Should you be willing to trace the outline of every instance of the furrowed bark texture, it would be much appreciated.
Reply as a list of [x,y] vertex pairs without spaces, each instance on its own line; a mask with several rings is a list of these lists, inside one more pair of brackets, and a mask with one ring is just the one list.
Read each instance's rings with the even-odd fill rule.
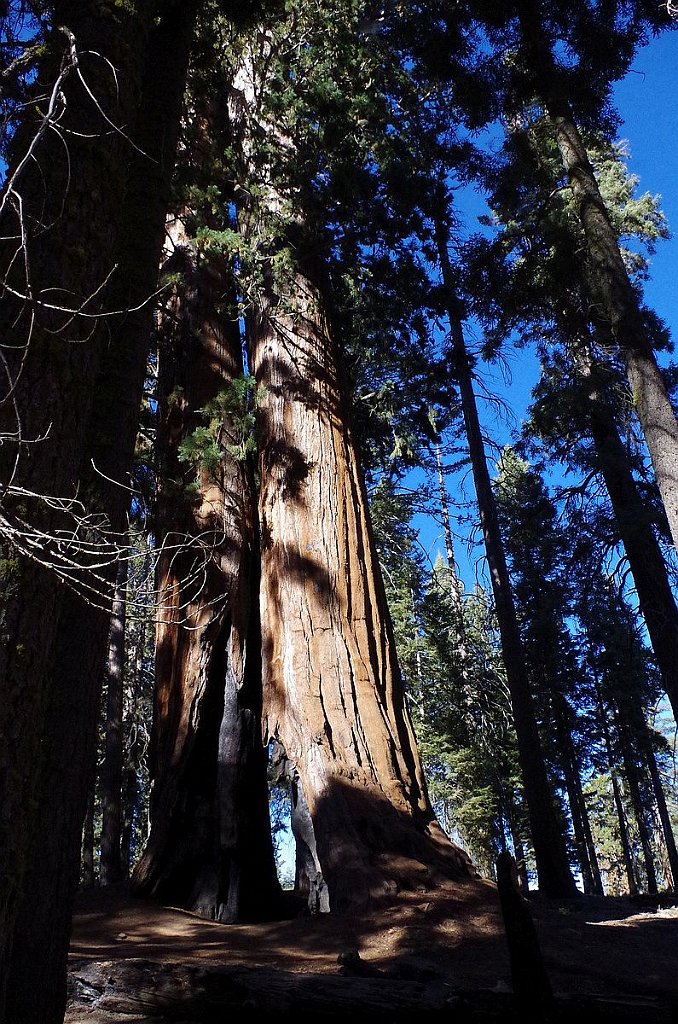
[[387,891],[393,883],[417,880],[416,861],[447,860],[451,874],[468,875],[466,859],[445,839],[432,814],[406,705],[355,449],[343,407],[333,342],[320,307],[320,295],[307,276],[297,274],[292,288],[295,310],[264,309],[252,333],[252,362],[258,382],[267,387],[261,410],[261,491],[262,573],[261,604],[265,735],[280,742],[298,772],[315,831],[319,862],[329,887],[331,907],[338,909]]
[[[268,812],[267,755],[261,739],[260,633],[258,619],[258,546],[255,527],[255,503],[249,466],[226,452],[213,473],[200,469],[198,502],[168,490],[167,480],[185,478],[187,469],[178,462],[178,445],[200,422],[195,414],[242,374],[241,346],[237,322],[215,312],[215,300],[225,283],[207,266],[198,267],[194,254],[184,251],[186,290],[172,313],[184,330],[161,349],[160,385],[162,426],[159,437],[163,461],[160,498],[161,554],[159,566],[159,600],[156,639],[156,689],[152,755],[152,834],[134,876],[135,892],[180,905],[223,923],[277,915],[281,894],[277,880]],[[236,429],[225,420],[220,429],[222,444],[236,444]]]
[[[240,208],[240,222],[247,240],[266,253],[250,325],[250,361],[258,383],[266,389],[260,410],[261,615],[265,738],[279,742],[297,774],[313,827],[318,871],[328,885],[331,910],[363,904],[402,885],[424,884],[434,866],[451,877],[469,878],[473,872],[466,856],[451,844],[435,820],[427,794],[396,658],[394,640],[369,521],[365,491],[346,412],[337,348],[324,313],[317,265],[303,258],[309,240],[301,211],[287,221],[288,238],[269,231],[286,207],[269,169],[259,164],[258,194]],[[294,149],[261,114],[257,99],[266,92],[258,70],[268,64],[249,53],[234,77],[230,106],[236,140],[246,175],[254,159],[253,138],[265,138],[284,166]],[[297,267],[277,274],[275,257],[289,240]],[[262,31],[258,38],[264,57],[270,42]]]
[[[93,384],[102,344],[90,316],[102,308],[101,290],[114,265],[114,241],[120,213],[129,142],[109,124],[128,125],[136,104],[148,4],[138,13],[108,4],[55,2],[54,22],[70,29],[71,37],[56,31],[39,77],[51,89],[61,69],[68,67],[55,108],[60,131],[48,127],[20,175],[16,174],[40,126],[27,121],[18,128],[5,194],[0,267],[3,283],[0,339],[4,361],[0,386],[0,432],[6,435],[0,450],[0,477],[5,538],[10,535],[2,553],[4,585],[1,601],[0,672],[2,695],[0,702],[0,864],[0,1018],[10,961],[13,927],[31,840],[38,825],[34,799],[40,764],[40,744],[59,597],[58,582],[36,564],[17,557],[12,528],[41,530],[48,534],[71,524],[69,518],[30,494],[75,498]],[[62,562],[63,554],[45,537],[35,550],[39,557]],[[98,110],[78,76],[78,67],[102,110]],[[50,308],[48,304],[76,310],[72,313]]]
[[[15,1024],[62,1021],[72,901],[75,892],[82,823],[94,776],[97,720],[111,613],[64,591],[54,649],[44,666],[49,673],[45,722],[41,739],[43,757],[30,768],[37,777],[37,803],[40,815],[40,837],[31,855],[14,933],[8,1001]],[[108,308],[125,308],[147,303],[157,281],[170,176],[172,172],[195,5],[175,3],[165,5],[148,38],[137,20],[125,26],[124,39],[134,50],[144,75],[138,116],[127,119],[137,149],[125,138],[121,181],[128,185],[116,212],[125,230],[118,233],[112,256],[121,268],[107,295]],[[84,390],[95,394],[84,449],[70,450],[68,432],[57,430],[58,448],[73,454],[73,480],[80,479],[80,494],[94,511],[103,514],[119,538],[125,537],[129,493],[123,485],[129,482],[149,340],[151,315],[148,303],[143,311],[101,326],[94,338],[104,351],[102,360],[91,360],[88,374],[52,383],[64,385],[60,401],[77,406]],[[104,592],[113,593],[116,567],[113,561],[103,573]],[[110,186],[110,161],[97,180],[105,197]],[[96,265],[101,251],[88,235],[92,263]],[[102,31],[98,47],[107,53],[108,35]],[[45,603],[34,614],[45,627]],[[124,66],[118,65],[118,75],[125,84]]]

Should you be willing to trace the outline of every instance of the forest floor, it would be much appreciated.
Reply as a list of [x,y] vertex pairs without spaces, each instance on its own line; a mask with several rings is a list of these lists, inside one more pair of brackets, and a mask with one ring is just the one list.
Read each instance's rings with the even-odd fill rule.
[[666,895],[657,898],[585,897],[559,903],[533,894],[527,899],[552,990],[557,998],[558,1012],[518,1013],[512,993],[509,953],[496,886],[483,880],[400,894],[393,902],[362,917],[333,914],[251,925],[220,925],[181,910],[162,907],[129,897],[125,886],[78,895],[71,948],[69,1024],[140,1024],[147,1021],[208,1022],[259,1019],[262,1011],[296,1020],[331,1020],[365,1011],[374,1021],[417,1020],[425,1010],[430,1019],[453,1021],[598,1019],[608,1021],[678,1021],[678,899]]

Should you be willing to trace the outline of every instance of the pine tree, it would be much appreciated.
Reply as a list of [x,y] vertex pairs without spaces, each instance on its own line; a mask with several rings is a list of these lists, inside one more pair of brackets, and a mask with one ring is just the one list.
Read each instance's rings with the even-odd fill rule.
[[[623,74],[639,45],[663,20],[658,8],[642,2],[611,10],[603,3],[580,9],[568,4],[543,4],[538,0],[523,1],[506,9],[498,19],[482,10],[481,19],[497,42],[514,47],[515,61],[495,63],[506,118],[519,123],[536,102],[547,115],[561,159],[561,170],[574,197],[585,240],[583,271],[590,300],[605,323],[624,363],[633,400],[645,437],[674,543],[678,545],[678,492],[673,468],[678,458],[678,424],[654,350],[652,335],[625,265],[610,211],[602,194],[584,139],[583,128],[592,124],[609,129],[609,91],[612,82]],[[567,40],[570,66],[560,63],[557,41]],[[559,185],[560,175],[552,181],[555,188]]]
[[509,448],[503,451],[495,487],[500,519],[510,561],[519,617],[533,693],[536,699],[545,748],[552,750],[550,767],[565,790],[585,892],[603,893],[582,786],[584,765],[574,733],[576,722],[581,736],[583,718],[582,673],[575,654],[574,640],[565,624],[573,599],[568,587],[567,562],[569,547],[567,535],[557,525],[557,512],[540,477]]
[[[649,736],[647,721],[649,707],[656,699],[656,679],[632,611],[615,591],[611,580],[606,580],[599,574],[590,574],[586,592],[578,599],[579,613],[585,631],[588,668],[594,675],[598,697],[600,724],[615,791],[615,799],[620,820],[624,857],[630,891],[636,891],[641,883],[632,849],[632,842],[638,843],[643,864],[643,887],[652,893],[657,891],[655,859],[649,818],[654,804],[653,782],[647,759]],[[621,825],[627,815],[619,779],[623,779],[633,823]]]
[[[586,492],[596,493],[592,482],[602,477],[614,516],[607,529],[617,533],[624,547],[667,694],[675,707],[678,668],[673,652],[678,639],[678,612],[661,543],[666,520],[642,465],[642,438],[636,438],[632,401],[619,363],[611,354],[610,334],[592,307],[579,269],[579,256],[584,240],[568,191],[553,194],[553,140],[543,118],[512,132],[505,144],[503,164],[492,173],[492,205],[502,229],[497,240],[477,242],[468,277],[483,280],[475,307],[487,325],[493,351],[512,330],[536,345],[543,369],[524,433],[528,450],[535,454],[534,438],[540,441],[540,454],[546,451],[587,481]],[[610,147],[599,139],[589,147],[596,155],[596,170],[618,234],[624,243],[624,257],[638,285],[647,272],[647,259],[638,244],[649,250],[667,231],[655,197],[635,195],[636,181],[627,174],[620,147]],[[653,333],[659,346],[667,343],[659,324]]]

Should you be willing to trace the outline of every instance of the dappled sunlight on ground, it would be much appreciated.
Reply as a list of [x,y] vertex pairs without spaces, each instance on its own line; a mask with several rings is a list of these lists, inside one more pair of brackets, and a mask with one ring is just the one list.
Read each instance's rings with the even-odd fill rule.
[[[116,960],[136,957],[159,962],[257,967],[309,974],[361,973],[392,978],[442,978],[451,990],[500,989],[510,985],[510,967],[496,889],[490,882],[473,881],[401,894],[389,903],[375,907],[361,916],[332,914],[248,925],[224,925],[204,920],[183,910],[166,908],[128,897],[124,887],[78,895],[71,952],[74,959]],[[562,902],[550,901],[533,894],[528,902],[534,918],[546,966],[555,992],[574,993],[678,997],[678,906],[668,898],[655,907],[623,898],[588,897]]]

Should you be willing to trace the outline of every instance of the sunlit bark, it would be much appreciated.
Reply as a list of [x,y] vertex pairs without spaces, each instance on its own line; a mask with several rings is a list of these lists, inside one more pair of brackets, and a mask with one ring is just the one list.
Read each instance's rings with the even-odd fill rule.
[[[367,509],[366,496],[348,418],[338,349],[324,308],[321,266],[305,253],[314,247],[301,210],[296,210],[282,236],[272,237],[267,228],[286,205],[274,179],[259,161],[259,198],[241,203],[240,222],[247,241],[258,242],[260,272],[249,326],[250,362],[259,384],[265,388],[260,411],[261,615],[265,737],[281,744],[299,779],[312,824],[319,870],[328,886],[330,909],[342,909],[394,891],[402,885],[428,884],[434,871],[466,879],[472,874],[468,859],[448,840],[433,816],[409,717]],[[293,148],[261,116],[258,101],[263,86],[257,69],[267,65],[248,53],[235,76],[231,108],[243,166],[252,166],[254,139],[265,135],[281,160],[292,159]],[[278,255],[289,244],[296,267],[279,270]],[[268,41],[263,32],[258,43],[266,49]]]

